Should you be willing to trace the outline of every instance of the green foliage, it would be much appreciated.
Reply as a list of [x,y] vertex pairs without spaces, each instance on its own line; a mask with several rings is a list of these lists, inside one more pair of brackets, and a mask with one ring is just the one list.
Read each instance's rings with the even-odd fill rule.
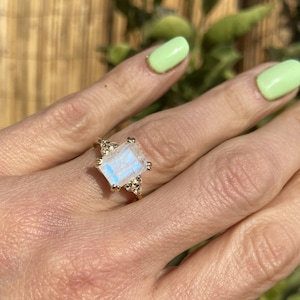
[[222,82],[235,76],[234,67],[236,63],[241,57],[241,53],[232,45],[221,45],[214,48],[209,52],[203,52],[203,62],[201,68],[195,70],[187,75],[184,82],[184,86],[186,87],[186,94],[191,96],[189,98],[193,97],[195,93],[197,94],[201,94]]
[[[151,40],[155,41],[160,40],[168,40],[176,36],[181,36],[185,37],[189,41],[191,41],[194,32],[191,23],[184,18],[174,14],[169,14],[152,20],[144,25],[143,30],[144,40]],[[172,28],[172,30],[169,29]]]
[[[127,19],[126,36],[128,40],[118,45],[109,45],[100,49],[106,53],[106,62],[112,67],[118,64],[133,54],[146,48],[155,43],[165,41],[177,36],[183,36],[189,41],[191,50],[190,55],[190,66],[186,75],[166,94],[161,98],[159,102],[154,104],[145,111],[135,117],[137,119],[144,116],[148,113],[174,106],[190,100],[201,94],[220,83],[235,76],[235,65],[242,56],[235,46],[236,39],[249,31],[263,18],[271,11],[271,5],[258,5],[246,10],[241,10],[236,14],[225,17],[209,27],[205,33],[197,28],[207,27],[206,22],[208,16],[213,10],[220,0],[202,0],[200,8],[204,14],[200,24],[193,24],[190,20],[190,15],[183,16],[178,14],[177,10],[173,10],[163,7],[163,0],[143,0],[141,7],[136,6],[131,0],[114,0],[116,9]],[[128,42],[131,33],[140,38],[140,44],[135,46],[135,49],[131,48]],[[190,13],[193,6],[193,0],[186,0],[186,11]],[[153,8],[150,10],[146,10],[150,1]]]
[[123,61],[136,53],[131,47],[128,43],[118,43],[120,44],[110,46],[108,47],[103,47],[99,50],[106,52],[107,53],[106,58],[106,62],[112,65],[117,65]]
[[[190,65],[186,75],[176,84],[159,100],[133,118],[136,120],[159,110],[179,105],[192,99],[226,80],[236,76],[235,66],[242,56],[235,45],[237,40],[248,32],[272,11],[272,5],[257,5],[229,16],[224,17],[207,28],[207,22],[207,18],[221,0],[202,0],[200,8],[203,16],[200,24],[194,24],[190,21],[192,12],[193,0],[185,0],[187,16],[179,15],[177,11],[169,9],[163,6],[163,0],[143,0],[141,7],[135,6],[131,0],[113,0],[116,8],[127,20],[125,41],[117,45],[108,45],[99,49],[106,54],[106,61],[109,66],[113,67],[129,57],[153,44],[162,42],[177,36],[183,36],[190,42]],[[262,296],[259,300],[300,300],[300,267],[295,273]],[[271,60],[280,60],[291,58],[300,57],[300,42],[283,49],[268,48]],[[211,240],[207,240],[186,251],[171,261],[169,265],[178,265],[190,253]],[[131,33],[135,38],[139,35],[140,43],[133,48],[128,44]],[[276,115],[274,114],[256,126],[262,126]],[[153,8],[147,11],[149,1]],[[208,29],[203,33],[202,28]]]
[[209,48],[219,45],[231,43],[234,40],[242,36],[252,29],[257,23],[271,12],[272,5],[258,5],[246,10],[241,11],[237,14],[227,16],[217,22],[211,26],[205,34],[203,39],[203,43],[204,47]]

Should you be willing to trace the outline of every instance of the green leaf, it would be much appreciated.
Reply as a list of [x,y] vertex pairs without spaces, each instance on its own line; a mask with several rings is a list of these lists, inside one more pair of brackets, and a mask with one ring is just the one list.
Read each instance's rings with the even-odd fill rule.
[[205,15],[208,15],[213,9],[216,5],[217,3],[218,5],[219,0],[202,0],[202,10]]
[[287,300],[300,300],[300,294],[298,293],[299,294],[295,294],[293,295],[288,297]]
[[212,25],[204,35],[203,42],[204,48],[210,48],[216,45],[224,44],[228,44],[247,33],[260,21],[271,12],[273,5],[258,5],[246,10],[241,11],[238,13],[233,15],[227,16]]
[[187,40],[191,40],[194,34],[194,30],[191,23],[187,20],[179,15],[170,14],[160,17],[162,18],[155,19],[145,24],[143,28],[143,32],[145,40],[149,39],[152,40],[168,40],[174,37],[179,36],[184,36]]
[[215,86],[228,79],[229,79],[235,75],[233,68],[237,61],[241,58],[241,54],[232,46],[224,46],[222,45],[215,48],[208,53],[204,54],[203,59],[203,64],[201,68],[196,70],[190,74],[185,78],[186,83],[190,91],[195,90],[198,95],[203,93]]
[[130,46],[130,45],[125,43],[121,43],[119,44],[107,47],[107,51],[106,49],[107,55],[107,62],[115,66],[127,58],[133,55],[135,52]]

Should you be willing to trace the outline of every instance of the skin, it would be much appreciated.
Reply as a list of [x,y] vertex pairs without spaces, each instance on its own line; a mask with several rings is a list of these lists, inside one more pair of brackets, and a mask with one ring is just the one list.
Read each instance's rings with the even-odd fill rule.
[[[255,82],[256,76],[271,65],[261,65],[215,88],[191,102],[179,107],[151,115],[113,135],[110,140],[121,143],[129,136],[135,137],[146,158],[153,163],[152,171],[143,174],[144,199],[132,203],[132,194],[125,192],[111,193],[108,184],[93,166],[98,152],[90,147],[98,136],[103,137],[121,121],[131,116],[157,99],[184,73],[188,64],[188,59],[166,74],[156,74],[149,69],[145,57],[153,50],[149,49],[123,63],[87,89],[64,98],[46,109],[0,132],[0,299],[252,299],[256,298],[290,273],[300,262],[300,200],[299,196],[300,180],[300,129],[300,107],[297,103],[263,128],[246,135],[240,134],[287,103],[295,95],[295,91],[273,102],[267,102],[258,91]],[[178,267],[166,270],[165,266],[174,256],[221,231],[225,233],[191,255]]]

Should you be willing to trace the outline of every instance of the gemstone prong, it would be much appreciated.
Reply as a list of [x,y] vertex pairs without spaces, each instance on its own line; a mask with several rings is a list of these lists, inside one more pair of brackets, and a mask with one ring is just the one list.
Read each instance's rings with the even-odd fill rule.
[[146,164],[147,170],[151,170],[152,166],[152,163],[148,161],[147,162]]
[[112,185],[111,187],[111,191],[115,192],[120,190],[121,188],[121,186],[117,185]]
[[96,167],[101,166],[102,162],[102,158],[97,158],[95,161],[95,165]]
[[135,143],[136,142],[135,138],[132,137],[128,137],[127,140],[128,143]]

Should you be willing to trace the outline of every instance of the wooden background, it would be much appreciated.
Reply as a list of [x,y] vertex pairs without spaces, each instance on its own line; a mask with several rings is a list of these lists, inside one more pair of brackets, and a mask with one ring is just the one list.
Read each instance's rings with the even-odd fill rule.
[[[106,66],[100,63],[100,55],[96,50],[99,45],[111,44],[124,40],[124,19],[114,11],[113,0],[0,0],[0,128],[10,125],[39,110],[65,95],[84,88],[101,77],[106,71]],[[265,50],[266,46],[282,46],[290,42],[290,33],[281,14],[283,0],[250,0],[246,1],[232,0],[221,0],[217,8],[210,17],[210,22],[237,11],[241,3],[245,6],[260,3],[275,3],[275,8],[272,14],[262,22],[240,42],[240,46],[243,50],[244,59],[240,64],[240,69],[247,69],[266,60]],[[180,13],[185,14],[187,9],[185,0],[164,0],[164,6],[177,9]],[[197,23],[201,18],[200,5],[199,0],[193,0],[195,7],[192,11],[192,19]],[[289,0],[291,7],[298,0]]]

